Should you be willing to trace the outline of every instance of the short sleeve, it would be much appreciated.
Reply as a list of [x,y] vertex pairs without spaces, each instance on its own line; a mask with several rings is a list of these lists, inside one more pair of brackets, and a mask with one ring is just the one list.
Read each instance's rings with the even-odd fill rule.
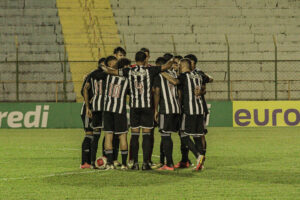
[[202,73],[201,74],[203,81],[204,86],[206,83],[209,83],[209,78],[205,73],[201,71]]
[[158,75],[154,77],[154,81],[153,86],[155,88],[160,88],[161,87],[161,83],[159,75]]
[[159,66],[152,66],[146,69],[149,69],[150,75],[155,76],[159,74],[160,72],[161,74],[161,67]]
[[118,72],[119,76],[123,76],[128,78],[129,74],[129,72],[130,68],[122,68],[121,70],[120,68]]
[[103,70],[97,70],[95,71],[91,74],[89,78],[98,79],[96,80],[104,79],[108,76],[107,75]]

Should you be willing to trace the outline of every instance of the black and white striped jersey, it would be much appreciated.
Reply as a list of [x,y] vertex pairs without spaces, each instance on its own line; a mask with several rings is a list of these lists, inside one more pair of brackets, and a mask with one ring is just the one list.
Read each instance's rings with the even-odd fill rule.
[[129,84],[128,79],[125,77],[108,75],[106,79],[106,83],[104,101],[104,111],[108,111],[110,112],[122,114],[126,113],[126,96],[128,92],[128,88]]
[[[180,107],[178,95],[177,86],[176,86],[172,84],[165,78],[160,74],[159,75],[155,77],[153,87],[156,88],[156,87],[160,88],[160,94],[159,109],[159,113],[164,114],[179,114],[180,112]],[[170,74],[172,77],[177,78],[177,74],[169,70],[167,71],[166,72]]]
[[192,71],[202,76],[203,81],[202,84],[204,85],[209,82],[209,77],[202,71],[198,69],[194,69],[194,71]]
[[203,106],[202,101],[200,96],[196,96],[194,92],[195,88],[201,89],[202,83],[203,83],[203,79],[201,75],[200,74],[193,71],[194,72],[187,72],[180,74],[179,78],[180,82],[180,86],[179,87],[182,92],[182,99],[183,113],[187,114],[188,115],[198,115],[203,114]]
[[[193,71],[201,75],[203,79],[203,84],[205,87],[206,83],[209,83],[209,77],[202,71],[198,69],[196,69]],[[209,113],[208,110],[207,104],[205,99],[205,95],[201,95],[202,102],[203,104],[204,114],[207,115]]]
[[[90,102],[94,95],[94,92],[91,86],[90,79],[90,77],[89,77],[91,73],[93,73],[95,71],[97,70],[95,70],[91,72],[84,77],[84,79],[81,89],[81,94],[84,98],[84,89],[85,85],[87,82],[90,83],[90,88],[88,90],[88,102]],[[85,102],[84,100],[82,107],[81,112],[80,114],[82,115],[84,110]],[[90,104],[89,107],[91,107]]]
[[154,80],[154,76],[155,76],[161,72],[161,67],[152,67],[136,66],[132,68],[124,68],[119,70],[119,75],[122,76],[127,77],[129,82],[130,96],[130,107],[133,108],[149,108],[153,107],[153,99],[152,88]]
[[103,110],[104,102],[104,93],[105,91],[107,74],[101,69],[97,69],[89,75],[89,81],[94,94],[92,102],[92,111],[101,111]]

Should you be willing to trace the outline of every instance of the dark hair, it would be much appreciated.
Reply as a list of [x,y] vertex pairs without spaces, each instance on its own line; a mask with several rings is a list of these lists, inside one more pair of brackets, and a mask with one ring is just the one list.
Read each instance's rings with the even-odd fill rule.
[[180,60],[180,62],[184,62],[188,64],[189,66],[190,71],[192,68],[191,60],[188,58],[184,58]]
[[166,61],[163,57],[158,57],[155,62],[156,65],[159,66],[163,65],[167,62]]
[[99,59],[98,62],[98,68],[102,67],[101,66],[101,63],[104,62],[105,62],[106,58],[104,57],[103,57]]
[[105,65],[108,66],[108,63],[113,60],[117,60],[118,59],[114,56],[108,56],[105,60]]
[[196,64],[198,60],[196,56],[192,54],[189,54],[187,55],[183,58],[187,58],[195,62],[195,64]]
[[169,53],[165,53],[163,56],[163,58],[167,61],[168,61],[173,58],[173,55]]
[[183,57],[179,55],[173,57],[176,59],[177,59],[181,60]]
[[144,48],[142,48],[139,50],[145,53],[148,52],[146,53],[150,54],[150,52],[148,48],[142,47]]
[[126,58],[121,58],[123,59],[118,60],[117,64],[116,64],[118,69],[124,68],[126,66],[131,64],[131,61],[130,60]]
[[138,62],[144,62],[145,61],[147,56],[146,55],[143,51],[138,51],[135,56],[135,61]]
[[119,52],[125,55],[123,56],[126,56],[126,51],[121,47],[116,47],[113,52],[115,54],[117,54]]

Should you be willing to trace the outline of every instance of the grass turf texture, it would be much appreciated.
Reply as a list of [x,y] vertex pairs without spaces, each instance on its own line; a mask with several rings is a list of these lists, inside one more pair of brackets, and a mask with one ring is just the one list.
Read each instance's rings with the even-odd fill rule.
[[[210,128],[207,136],[208,146],[207,159],[205,163],[205,170],[201,172],[192,172],[191,169],[178,170],[174,172],[144,171],[122,171],[118,170],[108,171],[83,170],[79,169],[83,131],[79,129],[0,129],[0,199],[300,199],[300,128]],[[179,148],[180,144],[178,134],[173,134],[174,148],[173,156],[176,163],[181,157]],[[153,162],[158,162],[160,136],[156,131],[154,155]],[[98,145],[101,150],[102,139]],[[195,161],[191,153],[190,158]],[[142,153],[140,144],[140,154]]]

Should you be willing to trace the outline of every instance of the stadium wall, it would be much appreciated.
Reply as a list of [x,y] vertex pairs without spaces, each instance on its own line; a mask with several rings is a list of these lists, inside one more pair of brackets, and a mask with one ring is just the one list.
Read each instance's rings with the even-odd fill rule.
[[[252,127],[265,126],[269,127],[280,126],[300,126],[300,107],[299,101],[218,101],[211,101],[207,103],[210,113],[208,117],[207,126],[212,127]],[[79,115],[82,105],[81,103],[2,103],[0,109],[0,128],[82,128],[82,123]]]
[[[0,112],[0,128],[82,128],[82,121],[81,123],[80,113],[82,105],[81,103],[1,103]],[[212,101],[208,102],[208,106],[210,113],[208,119],[208,126],[221,127],[232,127],[232,102],[228,101]]]

